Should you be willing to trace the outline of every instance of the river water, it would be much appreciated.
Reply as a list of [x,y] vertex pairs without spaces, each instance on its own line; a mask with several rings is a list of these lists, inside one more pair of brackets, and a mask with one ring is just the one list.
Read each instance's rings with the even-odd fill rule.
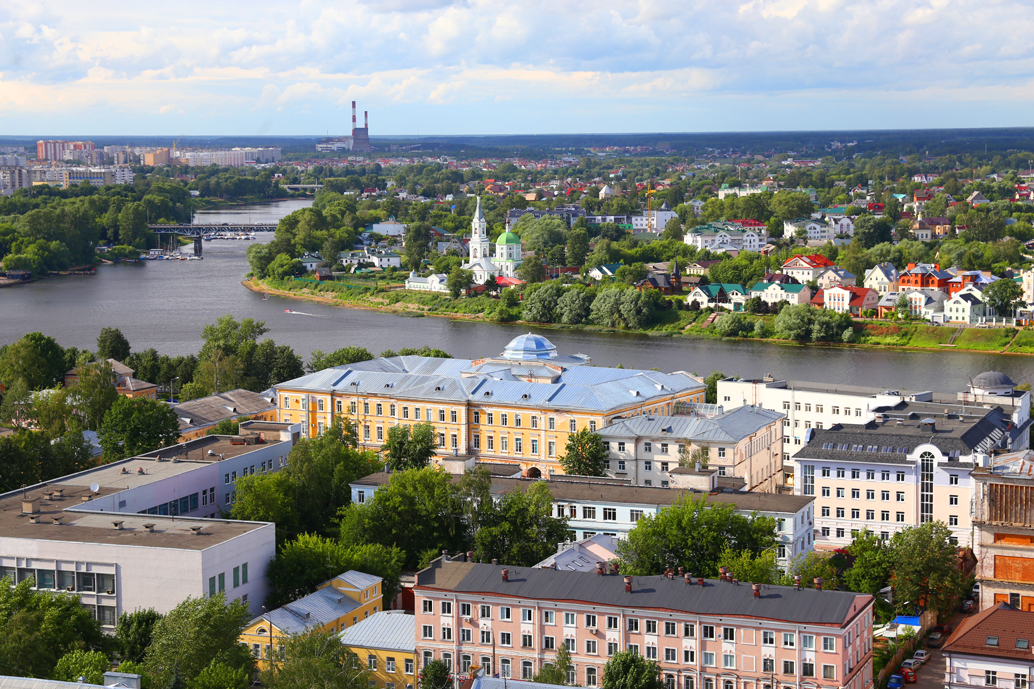
[[[257,241],[219,240],[204,243],[204,261],[157,261],[99,267],[96,275],[60,277],[0,290],[0,344],[11,343],[29,331],[43,331],[65,346],[93,349],[102,326],[120,327],[135,351],[151,347],[169,355],[195,353],[201,348],[201,328],[224,314],[265,321],[270,337],[306,357],[316,348],[328,352],[348,345],[363,346],[376,355],[385,350],[431,345],[459,357],[475,358],[499,353],[510,339],[530,329],[526,326],[467,322],[438,318],[407,318],[371,311],[338,308],[271,296],[267,301],[239,284],[248,270],[244,251],[253,243],[270,241],[273,233],[259,233]],[[561,353],[586,353],[598,365],[695,372],[704,375],[716,370],[752,378],[767,373],[782,378],[924,390],[954,391],[964,389],[969,379],[984,370],[1002,370],[1018,382],[1034,382],[1034,361],[1026,357],[938,350],[931,352],[776,345],[756,342],[657,337],[529,328],[549,338]],[[290,200],[281,202],[198,213],[197,219],[215,223],[275,221],[311,201]],[[311,315],[287,314],[287,309]]]

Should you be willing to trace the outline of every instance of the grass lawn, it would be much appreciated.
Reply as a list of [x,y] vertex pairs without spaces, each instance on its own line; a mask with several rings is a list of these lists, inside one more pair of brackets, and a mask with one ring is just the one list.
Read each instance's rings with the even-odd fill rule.
[[908,342],[908,346],[914,347],[937,348],[941,344],[947,344],[956,328],[945,326],[917,326]]
[[888,324],[865,323],[856,331],[859,343],[866,344],[876,344],[894,346],[907,346],[912,338],[912,327]]
[[1017,335],[1008,351],[1012,353],[1034,353],[1034,331],[1030,330],[1021,330]]
[[959,348],[989,351],[1000,351],[1012,340],[1016,333],[1014,329],[988,329],[966,328],[953,343]]

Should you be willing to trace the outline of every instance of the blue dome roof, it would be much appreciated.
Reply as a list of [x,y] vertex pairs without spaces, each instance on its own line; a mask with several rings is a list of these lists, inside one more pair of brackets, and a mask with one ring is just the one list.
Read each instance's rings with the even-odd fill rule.
[[508,344],[501,357],[511,360],[543,360],[557,357],[556,347],[544,337],[530,333],[516,337]]

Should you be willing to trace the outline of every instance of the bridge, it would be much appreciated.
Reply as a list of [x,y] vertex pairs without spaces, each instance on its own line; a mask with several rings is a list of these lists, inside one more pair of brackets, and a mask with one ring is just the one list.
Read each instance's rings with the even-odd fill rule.
[[322,184],[285,184],[287,185],[282,185],[285,190],[292,191],[306,191],[310,190],[317,191],[322,190],[323,186]]
[[149,224],[147,228],[156,234],[174,234],[186,236],[200,237],[207,234],[222,232],[242,233],[259,232],[275,232],[278,223],[254,223],[218,224],[194,224]]

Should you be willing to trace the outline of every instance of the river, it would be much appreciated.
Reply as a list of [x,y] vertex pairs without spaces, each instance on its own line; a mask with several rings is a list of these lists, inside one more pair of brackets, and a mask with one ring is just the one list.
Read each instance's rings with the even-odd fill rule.
[[[201,328],[224,314],[265,321],[269,337],[306,357],[316,348],[328,352],[347,345],[364,346],[375,355],[385,350],[431,345],[459,357],[475,358],[499,353],[510,339],[531,329],[548,337],[562,353],[584,352],[598,365],[695,372],[704,375],[714,370],[749,377],[764,375],[847,384],[947,391],[963,390],[971,377],[990,369],[1003,371],[1019,382],[1034,382],[1034,361],[1027,357],[940,350],[933,352],[778,345],[758,342],[656,337],[531,328],[526,326],[460,321],[432,317],[413,319],[372,311],[339,308],[273,297],[267,300],[239,284],[248,270],[244,251],[253,243],[270,241],[273,233],[260,233],[255,241],[216,240],[204,243],[204,261],[156,261],[99,267],[96,275],[59,277],[0,290],[0,344],[12,343],[27,332],[40,331],[53,337],[64,346],[95,349],[98,331],[105,326],[119,327],[136,350],[152,347],[169,355],[195,353],[201,348]],[[196,218],[215,223],[275,221],[311,201],[290,200],[276,203],[200,212]],[[286,308],[312,315],[288,314]]]

